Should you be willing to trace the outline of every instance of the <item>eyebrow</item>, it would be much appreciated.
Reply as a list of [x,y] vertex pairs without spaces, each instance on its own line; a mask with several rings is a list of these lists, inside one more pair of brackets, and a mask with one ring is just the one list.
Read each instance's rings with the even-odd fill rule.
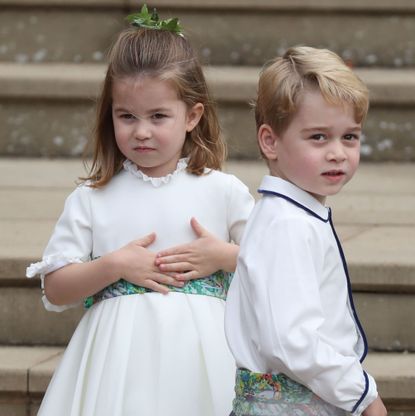
[[[147,114],[151,114],[161,112],[166,112],[170,111],[170,109],[166,107],[161,107],[157,108],[151,109],[147,111]],[[119,112],[124,112],[133,113],[132,111],[120,105],[121,106],[114,105],[113,106],[114,111]]]
[[[305,128],[300,131],[304,132],[321,131],[328,131],[332,129],[330,127],[322,126],[313,126],[315,127]],[[361,126],[353,126],[348,128],[347,128],[344,130],[351,131],[360,131],[362,130]]]

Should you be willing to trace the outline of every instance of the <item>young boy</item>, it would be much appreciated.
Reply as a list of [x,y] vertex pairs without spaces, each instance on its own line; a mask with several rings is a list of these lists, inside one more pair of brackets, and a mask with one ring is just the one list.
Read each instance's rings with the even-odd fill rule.
[[259,191],[262,195],[249,219],[241,245],[237,268],[227,299],[226,328],[228,342],[238,365],[233,412],[235,416],[284,415],[304,415],[326,416],[345,415],[384,416],[387,412],[378,394],[374,379],[364,371],[361,364],[367,353],[366,339],[354,308],[349,277],[343,252],[332,223],[330,209],[325,207],[326,196],[337,194],[354,175],[359,163],[361,128],[368,109],[368,92],[365,86],[337,55],[327,50],[307,47],[296,47],[288,50],[282,58],[278,58],[264,68],[260,76],[256,106],[257,137],[261,153],[267,162],[270,174],[263,178]]

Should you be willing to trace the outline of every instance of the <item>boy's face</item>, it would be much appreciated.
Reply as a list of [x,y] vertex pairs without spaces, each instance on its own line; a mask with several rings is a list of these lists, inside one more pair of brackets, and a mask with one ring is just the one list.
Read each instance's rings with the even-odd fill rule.
[[339,106],[328,103],[318,90],[305,92],[297,112],[286,130],[279,136],[273,133],[275,142],[275,158],[269,158],[269,164],[272,175],[278,176],[291,182],[308,192],[324,204],[326,196],[338,193],[342,188],[353,176],[359,164],[360,148],[361,124],[356,122],[352,106]]

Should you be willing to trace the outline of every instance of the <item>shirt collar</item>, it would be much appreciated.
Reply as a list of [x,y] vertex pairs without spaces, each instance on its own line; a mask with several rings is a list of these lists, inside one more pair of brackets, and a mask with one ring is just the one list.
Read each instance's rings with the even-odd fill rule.
[[264,194],[273,194],[281,197],[287,200],[326,222],[329,220],[330,213],[330,209],[321,204],[320,202],[307,192],[295,185],[283,179],[274,176],[266,175],[261,182],[258,192]]

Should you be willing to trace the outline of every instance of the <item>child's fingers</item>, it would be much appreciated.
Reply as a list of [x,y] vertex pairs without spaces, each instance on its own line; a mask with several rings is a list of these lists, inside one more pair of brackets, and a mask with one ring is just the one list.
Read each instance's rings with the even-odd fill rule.
[[152,233],[147,235],[141,238],[134,241],[134,243],[140,246],[145,247],[146,247],[152,243],[153,243],[156,238],[156,234],[154,232]]
[[183,254],[177,254],[175,255],[168,255],[161,257],[156,257],[155,262],[156,265],[165,264],[177,263],[185,261],[187,256]]
[[163,257],[163,258],[168,256],[182,254],[187,252],[188,250],[188,244],[183,244],[185,245],[181,245],[169,248],[159,252],[156,256],[158,258]]
[[149,280],[147,285],[146,287],[156,292],[158,292],[164,294],[168,294],[170,290],[169,289],[169,288],[154,281]]
[[198,238],[205,237],[209,235],[210,235],[208,231],[193,217],[192,217],[190,222],[193,230],[197,236]]
[[192,270],[194,268],[193,267],[190,263],[186,262],[174,262],[176,263],[166,264],[159,264],[159,269],[163,272],[176,272],[181,273]]
[[190,270],[192,271],[186,271],[188,272],[178,274],[176,277],[177,280],[182,282],[200,278],[202,277],[199,272],[195,270]]
[[158,274],[153,278],[150,280],[149,278],[148,281],[154,281],[159,284],[176,286],[177,287],[181,287],[183,286],[183,282],[178,280],[175,275],[174,276]]

